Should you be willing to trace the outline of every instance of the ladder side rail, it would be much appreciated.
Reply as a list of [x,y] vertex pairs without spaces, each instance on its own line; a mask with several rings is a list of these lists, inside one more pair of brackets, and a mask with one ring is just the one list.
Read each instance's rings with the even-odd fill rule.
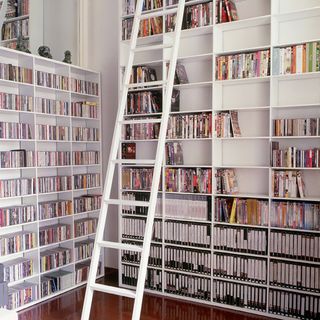
[[162,122],[160,128],[158,144],[156,154],[156,162],[153,173],[153,178],[150,197],[150,206],[149,206],[146,224],[144,238],[143,250],[141,255],[140,266],[138,274],[138,279],[136,291],[136,297],[133,311],[132,320],[139,320],[141,311],[144,290],[151,244],[156,205],[161,172],[165,148],[165,144],[170,111],[171,107],[171,103],[174,81],[178,55],[181,33],[183,18],[185,4],[185,0],[180,0],[179,2],[176,21],[174,41],[167,80],[167,85],[163,107]]
[[96,274],[98,269],[98,265],[100,257],[100,251],[101,249],[97,243],[103,239],[108,209],[108,205],[106,202],[110,197],[116,164],[111,160],[116,159],[121,137],[121,126],[120,122],[123,118],[127,102],[128,86],[130,79],[134,59],[134,55],[133,51],[136,47],[140,24],[139,16],[141,16],[143,5],[143,0],[138,0],[137,3],[133,26],[131,35],[130,48],[127,67],[126,66],[123,82],[122,95],[120,105],[118,109],[114,131],[109,159],[108,166],[105,178],[105,183],[102,201],[102,206],[100,212],[96,233],[94,247],[87,282],[86,292],[82,311],[81,320],[89,320],[94,290],[91,288],[91,284],[94,284],[96,280]]

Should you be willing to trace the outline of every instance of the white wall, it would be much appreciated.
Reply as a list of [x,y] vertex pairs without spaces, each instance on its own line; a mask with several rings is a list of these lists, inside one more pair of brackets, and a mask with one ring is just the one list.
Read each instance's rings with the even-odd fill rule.
[[53,58],[60,61],[64,60],[64,53],[66,50],[70,50],[72,54],[72,61],[74,65],[78,63],[78,10],[79,0],[43,0],[43,27],[44,25],[43,43],[50,47]]
[[[101,72],[102,90],[102,106],[103,110],[102,115],[103,163],[103,170],[105,174],[115,121],[118,104],[118,54],[119,42],[118,27],[119,19],[118,6],[118,0],[88,0],[89,14],[88,24],[89,26],[88,35],[88,67]],[[111,208],[113,209],[108,216],[105,239],[117,241],[118,233],[118,216],[116,208]],[[118,262],[117,252],[106,250],[105,259],[106,266],[114,268],[117,268]],[[115,198],[117,189],[117,185],[113,191]]]

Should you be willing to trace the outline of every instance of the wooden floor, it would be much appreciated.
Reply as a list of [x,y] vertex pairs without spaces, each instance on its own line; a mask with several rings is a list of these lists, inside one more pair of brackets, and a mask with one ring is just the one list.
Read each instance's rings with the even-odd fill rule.
[[[151,320],[155,319],[164,320],[237,320],[270,319],[250,315],[243,313],[230,312],[223,309],[210,307],[199,304],[184,303],[180,300],[163,298],[150,295],[145,295],[143,305],[141,320]],[[19,314],[19,320],[80,320],[85,291],[85,287],[76,290],[35,306]],[[90,320],[131,320],[132,300],[127,298],[118,297],[101,293],[95,293]]]

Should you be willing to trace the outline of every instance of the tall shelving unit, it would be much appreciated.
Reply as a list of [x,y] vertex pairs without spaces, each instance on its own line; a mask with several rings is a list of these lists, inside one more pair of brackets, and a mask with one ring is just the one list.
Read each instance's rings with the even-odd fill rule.
[[[168,166],[164,163],[162,177],[161,203],[157,218],[161,226],[162,240],[152,244],[160,247],[160,262],[150,264],[150,269],[156,270],[156,275],[153,279],[153,286],[147,283],[147,292],[158,293],[166,296],[228,308],[281,319],[292,317],[312,319],[312,314],[297,314],[298,303],[307,303],[308,296],[315,297],[314,303],[320,299],[319,286],[311,286],[305,290],[294,286],[272,283],[272,269],[276,262],[288,262],[290,272],[304,266],[315,267],[312,282],[319,283],[320,260],[309,261],[289,258],[287,252],[276,255],[271,251],[275,247],[274,233],[288,234],[288,248],[294,246],[294,235],[305,235],[308,239],[320,237],[319,231],[276,227],[270,223],[272,207],[277,201],[319,203],[319,168],[273,168],[270,160],[272,142],[279,142],[281,147],[319,148],[319,136],[274,137],[273,119],[320,117],[319,72],[297,74],[277,75],[274,70],[275,57],[273,52],[278,48],[319,40],[320,0],[235,0],[239,21],[217,24],[214,18],[217,10],[216,1],[213,1],[213,25],[183,30],[179,55],[179,61],[184,64],[190,83],[173,86],[180,91],[180,112],[171,112],[171,116],[204,112],[213,113],[231,111],[238,111],[241,137],[196,139],[173,139],[183,144],[184,165]],[[204,194],[211,202],[211,217],[208,221],[171,217],[166,213],[166,201],[173,194],[165,191],[165,171],[167,167],[188,168],[198,167],[212,169],[213,194]],[[270,75],[252,78],[225,80],[216,80],[216,59],[221,56],[255,52],[270,49]],[[215,220],[215,200],[222,199],[257,199],[265,202],[268,207],[268,219],[266,225],[232,224]],[[171,221],[207,225],[210,230],[211,243],[210,248],[169,244],[165,237],[166,224]],[[165,264],[167,247],[177,247],[186,251],[190,249],[200,252],[210,252],[210,273],[172,269]],[[301,170],[306,186],[306,198],[277,198],[272,192],[272,176],[274,170]],[[175,294],[167,290],[167,274],[172,273],[209,280],[212,295],[208,298],[188,296],[187,292]],[[216,274],[213,268],[214,261],[220,256],[248,259],[262,270],[258,277],[243,279],[230,275]],[[235,239],[232,230],[252,235],[252,239],[262,242],[266,251],[257,253],[240,252],[230,248],[218,249],[220,243],[227,239]],[[240,193],[234,195],[218,194],[215,190],[215,172],[220,169],[235,169]],[[169,52],[167,48],[149,55],[144,53],[137,57],[135,65],[147,65],[156,68],[158,79],[164,79]],[[228,294],[247,300],[249,288],[257,288],[259,307],[250,305],[236,306],[235,302],[217,301],[218,287],[223,285]],[[137,268],[135,263],[119,254],[119,277],[121,286],[133,288],[129,280],[135,277]],[[137,159],[149,158],[155,153],[153,140],[130,140],[126,142],[136,142]],[[141,44],[170,43],[171,33],[163,33],[138,39]],[[123,241],[136,241],[125,237],[123,218],[145,219],[144,215],[124,214],[120,208],[119,238]],[[120,89],[122,71],[126,64],[129,47],[128,40],[120,39]],[[211,1],[187,1],[187,7]],[[120,19],[120,30],[123,20],[134,17],[123,13]],[[232,283],[238,285],[239,294],[227,285]],[[119,195],[137,190],[122,190],[120,186]],[[142,115],[127,115],[128,120]],[[168,2],[164,0],[164,9],[169,9]],[[183,198],[187,194],[178,193],[174,195]],[[121,185],[121,167],[119,173],[119,185]],[[158,114],[144,114],[151,118]],[[283,310],[277,309],[276,305],[282,305]],[[165,19],[163,19],[163,30],[165,30]],[[300,298],[292,298],[296,293]]]
[[[0,256],[0,263],[7,262],[20,257],[31,259],[34,267],[33,275],[8,284],[10,290],[16,286],[26,282],[35,284],[38,291],[38,299],[16,309],[17,311],[58,295],[75,288],[84,285],[86,281],[77,282],[75,274],[79,263],[90,263],[90,256],[82,260],[76,260],[75,249],[76,245],[83,240],[94,239],[96,233],[89,233],[84,230],[83,235],[75,235],[75,226],[80,219],[98,218],[100,209],[78,213],[74,210],[75,198],[85,195],[102,195],[102,189],[101,114],[100,74],[93,71],[28,54],[21,53],[10,49],[2,48],[0,51],[1,63],[31,68],[33,80],[31,84],[3,79],[0,80],[1,93],[30,96],[33,107],[31,111],[12,110],[0,108],[1,121],[6,122],[29,123],[32,133],[32,139],[1,139],[1,151],[7,151],[15,149],[24,149],[34,151],[36,156],[38,152],[61,151],[70,152],[70,165],[50,166],[43,166],[36,160],[32,167],[0,168],[0,180],[28,177],[36,179],[36,192],[29,195],[4,198],[0,199],[1,209],[12,206],[33,205],[37,208],[42,202],[69,200],[72,207],[70,214],[49,219],[41,220],[38,209],[34,221],[15,225],[0,227],[0,239],[7,235],[17,232],[26,231],[34,232],[36,236],[36,246],[31,249],[8,255]],[[72,283],[66,288],[47,296],[41,296],[41,279],[53,272],[62,271],[60,270],[72,272]],[[41,271],[40,264],[40,257],[43,252],[60,247],[71,249],[71,263],[62,264],[58,267],[45,271]],[[40,229],[57,224],[68,224],[71,232],[70,239],[45,245],[40,245]],[[66,176],[71,177],[71,189],[64,191],[56,191],[44,193],[40,192],[38,182],[39,177]],[[66,127],[69,132],[69,139],[63,140],[39,140],[38,129],[39,124]],[[65,90],[54,87],[48,87],[37,84],[37,71],[65,76],[69,82],[69,88]],[[58,112],[44,113],[35,107],[39,98],[66,102],[68,110],[67,115]],[[100,184],[91,188],[77,189],[73,182],[75,174],[97,174],[100,178]],[[91,118],[72,113],[70,105],[74,102],[83,102],[85,101],[95,103],[97,115]],[[97,141],[91,141],[84,139],[77,141],[72,134],[75,127],[92,128],[99,130]],[[84,160],[83,164],[77,165],[72,161],[73,155],[77,151],[96,151],[100,157],[92,164],[88,164]],[[85,91],[76,89],[71,84],[72,79],[92,82],[97,84],[98,92],[90,94]],[[101,271],[98,277],[103,276],[104,272],[103,264],[105,260],[101,256]]]

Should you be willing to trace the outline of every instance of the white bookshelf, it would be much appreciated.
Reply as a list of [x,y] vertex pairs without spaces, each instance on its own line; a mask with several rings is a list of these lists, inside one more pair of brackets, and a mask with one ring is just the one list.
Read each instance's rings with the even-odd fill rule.
[[[33,105],[33,111],[21,111],[0,109],[1,122],[24,122],[30,124],[33,134],[33,139],[28,140],[10,139],[1,139],[0,151],[7,151],[15,149],[23,149],[32,150],[36,153],[42,151],[70,151],[70,165],[64,166],[41,166],[36,161],[33,167],[24,168],[4,168],[0,170],[0,180],[12,178],[32,177],[36,178],[50,176],[70,176],[72,184],[70,190],[64,191],[41,193],[36,188],[36,193],[32,195],[0,198],[0,208],[18,205],[34,205],[37,209],[39,203],[57,200],[69,200],[72,204],[72,214],[52,219],[40,220],[39,212],[37,212],[35,221],[7,227],[0,227],[0,239],[7,234],[23,231],[31,231],[36,233],[37,237],[35,248],[4,256],[0,256],[0,263],[20,257],[33,259],[34,271],[32,276],[9,284],[9,288],[26,281],[37,285],[39,299],[18,308],[20,310],[78,287],[85,284],[85,282],[75,283],[75,271],[78,263],[90,262],[90,258],[79,261],[75,261],[75,244],[86,239],[94,239],[96,233],[90,233],[83,236],[76,237],[74,228],[77,220],[87,218],[99,218],[100,209],[78,213],[74,213],[74,198],[84,195],[102,195],[102,158],[101,127],[101,115],[102,111],[100,89],[100,74],[91,70],[19,52],[1,47],[0,52],[1,62],[31,68],[33,75],[33,84],[28,84],[6,80],[0,80],[0,92],[21,95],[27,95],[32,97]],[[69,91],[42,87],[36,84],[36,70],[65,76],[69,78],[94,82],[98,84],[99,90],[97,95],[81,94],[73,91],[70,83]],[[73,273],[73,281],[71,286],[65,290],[58,291],[51,295],[42,297],[40,291],[41,277],[51,272],[65,269]],[[44,251],[59,247],[71,248],[71,263],[40,273],[40,254]],[[71,236],[68,240],[40,246],[39,229],[44,226],[59,224],[69,224],[71,231]],[[68,101],[69,115],[65,116],[54,114],[45,114],[35,111],[35,100],[39,98]],[[38,124],[58,126],[64,126],[68,128],[70,135],[68,141],[53,140],[38,140],[37,129]],[[97,104],[97,118],[85,118],[72,116],[71,109],[71,102],[89,101]],[[99,163],[87,165],[73,165],[72,160],[73,151],[94,151],[99,152]],[[91,173],[100,175],[100,185],[96,187],[75,189],[73,175],[78,174],[89,174]],[[72,141],[72,131],[73,127],[95,128],[99,130],[98,141]],[[104,259],[101,255],[101,272],[97,277],[102,277],[104,273]]]
[[[180,111],[171,115],[206,111],[214,113],[235,110],[238,114],[242,138],[177,139],[183,143],[184,166],[163,166],[164,169],[170,167],[197,167],[212,168],[213,193],[209,195],[212,205],[212,220],[206,222],[168,217],[164,208],[168,193],[164,191],[159,193],[163,203],[161,214],[162,228],[162,266],[149,268],[162,271],[162,289],[145,291],[177,298],[280,319],[297,318],[312,319],[297,315],[293,316],[271,312],[271,290],[294,293],[306,296],[320,297],[320,293],[297,289],[291,289],[286,286],[275,286],[270,283],[271,272],[270,265],[272,261],[300,263],[320,268],[320,263],[271,255],[270,238],[272,233],[277,232],[320,236],[320,231],[273,227],[270,222],[271,204],[276,200],[320,203],[320,168],[296,168],[302,172],[306,187],[306,198],[278,198],[273,196],[271,175],[273,170],[285,170],[290,168],[274,168],[270,162],[271,142],[278,141],[281,147],[295,146],[301,148],[320,148],[320,136],[273,137],[273,119],[320,117],[320,97],[319,92],[320,72],[312,72],[299,74],[277,75],[273,73],[274,53],[275,48],[319,40],[320,0],[234,0],[240,20],[232,22],[212,25],[182,31],[179,60],[185,66],[190,83],[185,85],[174,85],[180,92]],[[209,225],[211,230],[211,245],[209,249],[198,248],[199,251],[210,252],[212,260],[219,254],[226,256],[247,257],[264,260],[266,264],[266,281],[261,283],[218,276],[213,274],[212,262],[209,278],[211,282],[211,296],[208,301],[166,292],[164,288],[164,273],[173,272],[208,278],[208,275],[166,268],[164,261],[164,251],[167,246],[193,249],[194,247],[165,243],[164,230],[165,221],[189,221]],[[215,59],[220,56],[251,52],[271,49],[270,76],[263,77],[220,81],[215,79]],[[267,226],[236,224],[214,221],[214,202],[217,197],[266,200],[268,204],[269,218]],[[247,229],[265,231],[267,238],[267,254],[251,254],[213,248],[213,244],[220,227],[242,230]],[[236,283],[264,289],[264,312],[249,308],[215,302],[213,298],[214,284],[217,280]],[[234,195],[216,194],[214,171],[222,168],[234,168],[238,179],[239,193]],[[170,49],[136,55],[135,65],[149,65],[157,70],[158,81],[164,77]],[[134,141],[127,142],[136,142],[138,159],[151,158],[155,153],[156,141]],[[159,35],[149,36],[139,39],[137,43],[144,44],[161,43],[168,44],[172,39],[172,33],[164,33]],[[121,70],[125,67],[129,51],[129,41],[120,39],[120,78],[119,87],[121,88]],[[120,286],[133,288],[122,281],[123,265],[135,265],[123,261],[119,254],[119,269]],[[209,1],[187,1],[186,6],[208,2]],[[120,217],[119,230],[119,239],[122,240],[123,228]],[[122,20],[134,15],[124,15],[120,17],[120,31],[122,26]],[[132,214],[125,214],[119,209],[119,216],[132,217]],[[119,196],[124,191],[132,192],[132,190],[119,189]],[[138,117],[142,115],[131,115],[126,118]],[[217,8],[214,4],[213,16]],[[163,172],[163,190],[165,177]],[[164,9],[168,7],[165,0]],[[150,114],[153,117],[160,114]]]

